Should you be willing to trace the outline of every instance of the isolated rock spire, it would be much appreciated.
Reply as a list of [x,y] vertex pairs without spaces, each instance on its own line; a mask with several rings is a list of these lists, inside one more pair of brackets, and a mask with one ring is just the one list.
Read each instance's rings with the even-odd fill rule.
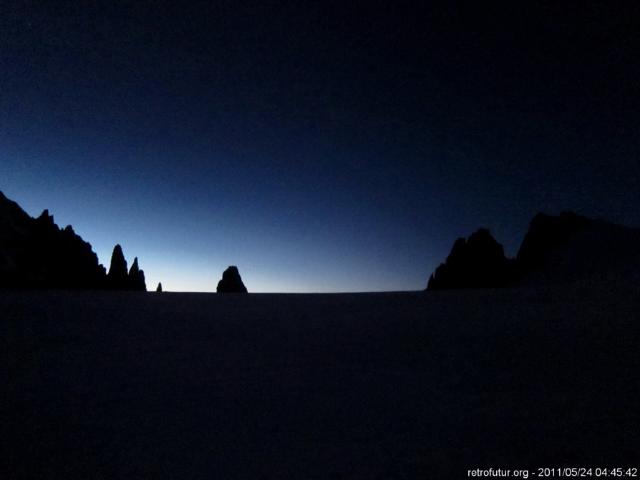
[[223,273],[222,279],[219,282],[217,286],[217,293],[247,293],[247,289],[243,283],[240,275],[238,270],[236,266],[229,266]]

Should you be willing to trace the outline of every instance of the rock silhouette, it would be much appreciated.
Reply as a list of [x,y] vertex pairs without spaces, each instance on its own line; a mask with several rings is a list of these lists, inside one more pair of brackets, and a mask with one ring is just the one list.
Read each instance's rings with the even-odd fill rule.
[[135,257],[131,267],[127,272],[127,263],[121,247],[118,243],[114,248],[111,259],[109,272],[107,276],[108,284],[108,288],[114,290],[147,291],[144,271],[139,268],[138,259],[139,258]]
[[432,290],[443,289],[499,287],[507,285],[510,280],[512,269],[510,263],[504,254],[503,247],[495,240],[487,229],[479,229],[467,239],[458,238],[445,262],[439,266],[429,279],[427,289]]
[[46,210],[36,219],[29,216],[14,202],[10,200],[0,192],[0,288],[53,288],[76,289],[94,289],[105,288],[105,271],[89,244],[85,242],[68,226],[61,230],[54,222],[53,216]]
[[217,286],[217,293],[247,293],[247,289],[243,283],[240,275],[238,270],[236,266],[229,266],[223,273],[222,279],[219,282]]
[[107,274],[109,288],[115,290],[129,290],[129,277],[127,269],[127,263],[121,247],[118,243],[114,248],[112,253],[108,275]]
[[129,283],[129,289],[135,291],[146,291],[146,283],[144,274],[144,270],[139,269],[138,260],[136,256],[132,265],[128,275]]
[[161,293],[163,291],[161,282],[159,282],[156,289],[156,292]]
[[529,229],[524,238],[517,255],[518,267],[524,272],[534,270],[540,267],[548,261],[554,250],[566,243],[575,234],[587,228],[594,221],[571,212],[564,212],[555,217],[541,213],[537,214],[531,221]]
[[502,248],[485,229],[481,229],[466,240],[461,238],[456,241],[446,261],[437,268],[428,281],[427,290],[469,288],[480,288],[531,285],[546,285],[580,281],[615,280],[640,281],[640,230],[616,225],[600,220],[594,220],[567,211],[557,216],[538,214],[533,218],[515,259],[506,259]]
[[[120,255],[114,255],[110,269],[115,273],[108,275],[89,244],[76,234],[70,225],[61,230],[55,223],[54,218],[47,209],[37,218],[30,217],[17,203],[10,200],[0,191],[0,288],[87,289],[99,289],[112,288],[112,284],[128,278],[124,257],[120,248]],[[136,285],[140,286],[144,276],[138,273]]]
[[613,224],[602,220],[592,219],[569,212],[564,212],[557,216],[539,214],[534,217],[516,257],[519,271],[518,285],[554,284],[580,281],[621,280],[632,282],[640,282],[640,230]]

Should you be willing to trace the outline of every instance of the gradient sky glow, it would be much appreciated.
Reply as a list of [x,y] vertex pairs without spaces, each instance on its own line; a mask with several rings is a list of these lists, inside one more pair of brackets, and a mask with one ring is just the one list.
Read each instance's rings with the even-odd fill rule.
[[59,225],[72,224],[107,266],[114,243],[120,243],[129,262],[137,255],[151,290],[160,280],[166,290],[213,291],[226,265],[237,265],[250,292],[308,292],[424,289],[429,274],[447,254],[455,238],[487,226],[513,256],[532,216],[539,211],[554,213],[567,209],[629,225],[640,226],[640,122],[638,3],[566,2],[561,6],[539,2],[494,8],[474,2],[452,6],[450,2],[416,6],[416,2],[295,2],[295,6],[268,2],[108,3],[80,7],[76,2],[17,2],[0,6],[0,189],[33,216],[48,208]]

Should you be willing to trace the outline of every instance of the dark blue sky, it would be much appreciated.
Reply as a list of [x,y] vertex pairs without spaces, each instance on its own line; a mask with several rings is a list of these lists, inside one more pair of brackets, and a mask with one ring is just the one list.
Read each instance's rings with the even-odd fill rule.
[[34,215],[48,207],[60,224],[72,224],[107,265],[113,244],[120,242],[129,261],[138,255],[151,288],[160,280],[167,290],[213,290],[225,266],[236,263],[250,291],[352,291],[420,289],[456,239],[486,225],[513,255],[533,215],[539,211],[554,213],[567,209],[629,225],[640,225],[640,61],[640,8],[637,2],[515,2],[510,6],[486,3],[350,2],[181,2],[79,3],[9,2],[0,6],[0,189]]

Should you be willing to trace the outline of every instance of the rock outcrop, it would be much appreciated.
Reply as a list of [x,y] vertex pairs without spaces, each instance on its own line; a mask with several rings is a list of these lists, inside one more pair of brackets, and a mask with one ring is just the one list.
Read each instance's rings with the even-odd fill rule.
[[461,238],[457,239],[446,261],[437,268],[428,281],[428,290],[470,288],[485,288],[506,286],[511,280],[513,274],[511,262],[505,257],[503,247],[495,240],[487,229],[479,229],[467,239]]
[[127,268],[127,263],[121,247],[118,243],[114,248],[112,253],[109,270],[107,276],[109,288],[115,290],[129,290],[129,280]]
[[[92,289],[119,288],[130,279],[121,248],[117,245],[111,263],[109,276],[89,244],[76,234],[70,225],[61,230],[55,223],[53,216],[45,209],[38,218],[31,218],[17,203],[10,200],[0,191],[0,288],[49,289]],[[138,290],[145,279],[141,270],[135,276]],[[128,285],[120,289],[129,289]]]
[[156,292],[160,293],[164,291],[163,290],[161,282],[159,282],[156,289]]
[[8,199],[0,191],[0,288],[52,288],[75,289],[96,289],[105,287],[105,271],[89,244],[76,234],[70,225],[61,230],[55,223],[53,218],[46,209],[36,220],[21,209],[18,204]]
[[534,217],[519,250],[516,258],[520,276],[517,281],[519,285],[556,284],[580,281],[619,280],[634,282],[640,281],[640,230],[617,225],[601,220],[590,219],[571,212],[564,212],[557,216],[539,214]]
[[518,252],[517,257],[519,268],[523,271],[534,270],[541,267],[549,258],[553,251],[565,244],[577,233],[587,228],[594,221],[571,212],[563,212],[558,216],[552,216],[541,213],[537,214],[532,220]]
[[236,266],[229,266],[223,273],[222,279],[219,282],[217,286],[217,293],[247,293],[247,289],[243,283],[240,275],[238,270]]
[[138,259],[136,256],[131,267],[127,272],[127,263],[121,247],[118,243],[114,248],[111,259],[109,272],[107,276],[108,284],[108,288],[115,290],[142,291],[146,291],[146,284],[144,271],[139,268]]
[[444,264],[440,265],[430,277],[426,290],[469,288],[479,288],[530,285],[548,285],[578,282],[607,280],[640,282],[640,230],[616,225],[600,220],[594,220],[567,211],[557,216],[538,214],[533,218],[515,259],[505,258],[502,246],[496,242],[486,229],[481,229],[466,240],[461,238],[456,241]]
[[146,284],[144,272],[143,270],[139,269],[138,260],[136,256],[132,265],[128,275],[129,289],[135,291],[146,291]]

